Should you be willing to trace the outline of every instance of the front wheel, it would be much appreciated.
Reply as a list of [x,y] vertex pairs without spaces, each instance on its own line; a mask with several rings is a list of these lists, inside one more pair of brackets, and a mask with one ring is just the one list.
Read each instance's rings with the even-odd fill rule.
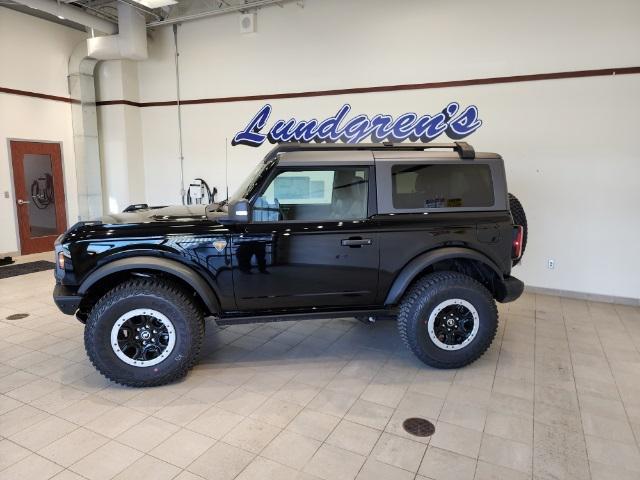
[[204,323],[202,314],[184,292],[174,284],[159,280],[130,280],[117,286],[102,297],[91,311],[86,323],[84,339],[87,353],[94,366],[108,379],[126,386],[142,387],[162,385],[184,376],[197,359],[204,333]]
[[476,360],[489,348],[496,334],[498,323],[498,312],[492,296],[484,286],[469,276],[455,272],[437,272],[425,276],[418,280],[405,296],[401,304],[398,319],[399,332],[406,346],[424,363],[437,368],[456,368],[464,366]]

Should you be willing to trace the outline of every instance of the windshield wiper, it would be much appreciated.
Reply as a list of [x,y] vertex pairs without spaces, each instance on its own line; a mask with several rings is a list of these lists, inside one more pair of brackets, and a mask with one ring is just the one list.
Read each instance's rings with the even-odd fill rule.
[[222,207],[228,203],[228,198],[227,198],[218,203],[216,207],[216,212],[220,212]]

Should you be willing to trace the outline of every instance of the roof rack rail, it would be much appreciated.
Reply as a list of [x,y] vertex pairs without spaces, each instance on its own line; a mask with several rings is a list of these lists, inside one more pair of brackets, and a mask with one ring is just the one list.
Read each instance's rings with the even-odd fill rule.
[[466,142],[440,143],[393,143],[389,142],[379,143],[360,143],[356,144],[334,143],[302,143],[287,142],[276,145],[265,157],[265,162],[273,159],[279,154],[284,152],[305,151],[329,151],[352,150],[374,150],[378,151],[385,150],[420,151],[431,149],[451,149],[458,153],[461,159],[473,160],[475,157],[475,151],[473,147]]

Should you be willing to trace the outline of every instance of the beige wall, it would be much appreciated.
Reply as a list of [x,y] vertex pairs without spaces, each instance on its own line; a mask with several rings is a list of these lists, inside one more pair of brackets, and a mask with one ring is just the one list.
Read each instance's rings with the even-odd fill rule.
[[[238,18],[233,15],[185,23],[179,29],[182,98],[189,99],[451,80],[640,65],[639,3],[633,0],[605,2],[570,0],[533,2],[497,0],[478,2],[407,1],[403,2],[308,0],[303,10],[295,4],[259,10],[257,34],[239,35]],[[354,113],[436,113],[451,100],[477,105],[484,125],[467,139],[479,150],[497,151],[505,157],[510,190],[523,200],[531,225],[527,256],[514,273],[533,286],[635,298],[640,298],[640,256],[625,248],[640,236],[640,164],[635,143],[640,125],[640,75],[631,75],[438,89],[280,100],[271,101],[275,118],[322,118],[335,113],[344,102],[351,103]],[[200,175],[224,192],[226,145],[265,102],[242,102],[183,106],[185,181]],[[179,170],[176,107],[148,107],[140,109],[146,200],[158,205],[179,202]],[[150,43],[150,60],[138,63],[139,101],[160,101],[176,99],[172,28],[156,30]],[[232,191],[271,145],[255,149],[242,146],[228,147],[229,181]],[[115,114],[110,106],[100,108],[102,119]],[[547,269],[547,259],[555,259],[556,269]],[[117,99],[101,93],[101,99]]]
[[[19,251],[19,241],[16,226],[14,189],[11,173],[8,139],[21,139],[39,141],[62,142],[63,165],[67,206],[67,222],[72,225],[77,217],[75,169],[70,103],[0,93],[0,226],[0,254]],[[67,80],[67,66],[69,57],[74,47],[86,37],[84,33],[0,7],[0,87],[30,91],[52,95],[68,97]],[[5,198],[5,192],[9,192],[9,198]]]

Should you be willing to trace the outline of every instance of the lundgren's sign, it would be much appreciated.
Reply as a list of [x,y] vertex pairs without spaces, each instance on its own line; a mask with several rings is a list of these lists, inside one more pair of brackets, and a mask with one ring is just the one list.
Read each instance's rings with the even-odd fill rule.
[[451,102],[440,112],[434,115],[419,115],[411,112],[400,115],[396,118],[386,114],[378,114],[372,117],[362,114],[357,115],[349,120],[345,120],[352,107],[348,104],[343,105],[335,115],[320,121],[316,119],[306,120],[291,119],[287,120],[277,120],[267,131],[265,128],[272,112],[272,106],[266,103],[250,121],[245,128],[234,136],[231,145],[243,145],[258,147],[267,140],[271,143],[277,143],[294,141],[301,142],[332,142],[357,143],[369,138],[374,142],[401,142],[408,139],[413,142],[429,142],[444,133],[449,137],[456,140],[464,138],[479,128],[482,124],[476,106],[471,105],[462,110],[458,102]]

